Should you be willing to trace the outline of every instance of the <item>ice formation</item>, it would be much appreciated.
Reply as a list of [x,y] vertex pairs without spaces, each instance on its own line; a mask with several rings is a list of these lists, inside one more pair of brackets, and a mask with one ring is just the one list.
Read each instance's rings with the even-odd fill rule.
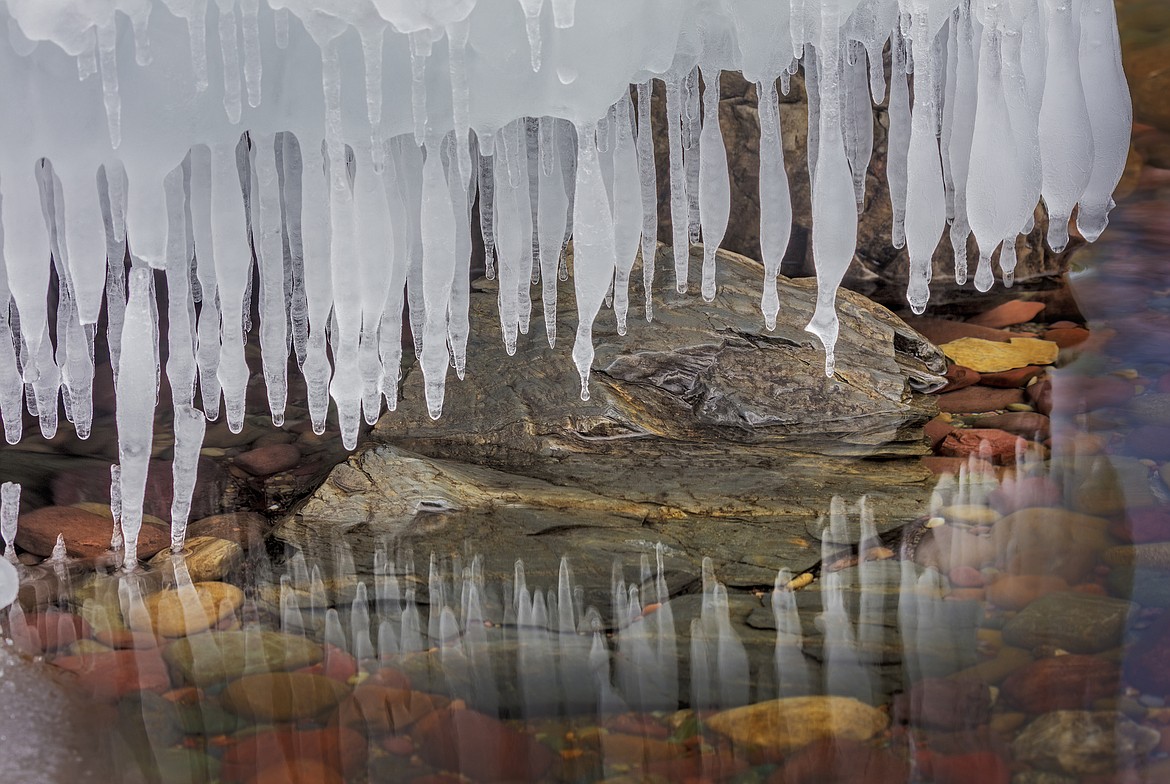
[[[918,313],[926,306],[932,258],[948,225],[959,280],[966,278],[968,235],[978,244],[977,289],[990,288],[995,251],[1005,285],[1013,278],[1015,240],[1044,200],[1054,250],[1066,244],[1070,215],[1088,240],[1102,232],[1126,156],[1131,116],[1110,0],[590,0],[264,0],[0,0],[10,35],[1,43],[0,204],[4,262],[0,267],[0,410],[9,443],[21,439],[21,400],[49,437],[56,431],[58,402],[83,439],[92,424],[93,342],[104,299],[119,411],[123,528],[133,544],[160,368],[160,283],[166,284],[166,376],[180,421],[192,407],[241,429],[249,372],[243,348],[256,312],[264,376],[274,424],[283,422],[290,352],[306,381],[312,426],[320,434],[332,399],[346,446],[353,447],[361,418],[369,422],[397,403],[404,309],[420,363],[428,410],[439,417],[449,368],[465,371],[468,324],[468,278],[476,204],[490,277],[497,278],[501,335],[509,353],[529,327],[538,283],[547,338],[552,345],[557,284],[571,271],[579,321],[572,353],[588,397],[594,319],[611,302],[620,331],[626,330],[632,271],[655,245],[657,199],[648,102],[652,80],[665,83],[675,287],[687,288],[689,244],[704,239],[701,296],[716,296],[715,253],[731,210],[726,154],[717,115],[719,73],[735,69],[757,84],[760,101],[762,313],[770,329],[780,307],[774,283],[789,237],[791,211],[776,95],[802,67],[809,96],[808,149],[819,301],[808,329],[824,344],[826,373],[833,374],[837,288],[855,254],[857,215],[873,145],[873,105],[888,102],[893,243],[907,245],[913,268],[907,298]],[[200,432],[187,423],[174,485],[184,492]],[[644,316],[651,319],[654,269],[643,262]],[[53,281],[55,319],[44,307]]]

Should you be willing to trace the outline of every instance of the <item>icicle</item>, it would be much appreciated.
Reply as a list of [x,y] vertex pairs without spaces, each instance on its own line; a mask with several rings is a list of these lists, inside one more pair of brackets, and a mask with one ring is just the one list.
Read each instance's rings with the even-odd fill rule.
[[575,21],[575,8],[576,0],[551,0],[555,27],[559,29],[564,29],[573,28]]
[[226,418],[229,430],[234,433],[242,431],[247,383],[250,374],[244,357],[244,299],[252,268],[237,158],[237,144],[216,145],[211,151],[210,225],[215,267],[214,272],[220,307],[220,348],[217,371],[218,380],[223,392]]
[[230,123],[237,124],[241,118],[241,109],[240,71],[235,12],[235,0],[216,0],[219,10],[219,35],[223,68],[224,90],[224,105],[226,114]]
[[255,108],[261,105],[261,89],[262,67],[258,16],[260,0],[240,0],[240,4],[242,19],[242,33],[245,59],[244,72],[249,106]]
[[531,54],[531,67],[533,72],[539,72],[541,67],[541,41],[540,18],[544,0],[519,0],[525,16],[526,31]]
[[646,321],[651,321],[653,317],[652,293],[657,245],[657,216],[658,210],[656,173],[650,113],[651,83],[647,81],[639,84],[637,88],[637,137],[636,142],[643,217],[641,240],[641,252]]
[[171,548],[173,553],[180,553],[184,548],[187,527],[197,475],[199,456],[205,434],[206,420],[202,413],[188,406],[176,407],[174,418],[174,430],[175,440],[172,470],[173,494],[171,509]]
[[432,419],[438,419],[442,410],[446,375],[450,359],[447,343],[447,313],[455,267],[456,242],[455,237],[456,226],[450,192],[444,174],[440,153],[440,139],[433,135],[427,144],[423,175],[421,218],[423,249],[423,284],[427,317],[423,337],[423,347],[420,359],[428,411]]
[[760,168],[759,187],[761,219],[760,224],[760,246],[765,268],[761,306],[766,328],[770,331],[775,329],[779,305],[776,279],[790,238],[792,215],[791,197],[784,162],[784,152],[775,81],[757,83],[757,93],[759,97],[760,139]]
[[280,197],[276,159],[276,138],[271,135],[255,135],[250,149],[252,179],[251,194],[251,235],[259,269],[260,284],[259,299],[261,357],[269,407],[274,425],[283,426],[287,391],[288,339],[285,312],[287,297],[284,287],[284,258],[281,234]]
[[10,482],[4,482],[0,487],[0,536],[3,540],[5,547],[5,557],[8,562],[15,564],[17,560],[15,549],[15,538],[18,527],[19,509],[21,490],[21,484]]
[[107,115],[108,129],[111,145],[116,150],[121,144],[121,101],[119,91],[119,82],[117,70],[117,57],[116,48],[117,30],[112,17],[109,23],[98,27],[97,35],[104,105]]
[[1115,8],[1112,0],[1080,0],[1080,21],[1079,65],[1093,139],[1093,158],[1089,181],[1080,200],[1077,218],[1077,228],[1088,241],[1095,241],[1106,227],[1110,210],[1114,205],[1112,194],[1124,171],[1132,125],[1132,107],[1129,89],[1122,68]]
[[835,6],[822,6],[820,46],[817,51],[818,79],[822,92],[816,173],[812,185],[813,229],[812,233],[813,255],[817,273],[818,296],[813,318],[805,329],[820,338],[825,350],[825,373],[831,377],[835,371],[834,351],[839,325],[835,309],[837,289],[852,259],[856,245],[857,219],[852,183],[841,137],[840,108],[840,50]]
[[382,181],[389,220],[386,228],[390,241],[384,246],[389,249],[390,260],[386,294],[382,309],[381,323],[378,328],[379,342],[379,356],[382,367],[383,394],[389,409],[393,411],[397,407],[398,385],[400,374],[402,347],[402,312],[404,301],[404,291],[412,238],[407,226],[406,209],[398,183],[396,160],[391,155],[382,173]]
[[955,69],[955,84],[952,102],[953,119],[950,138],[944,145],[945,154],[949,157],[949,168],[953,185],[953,221],[950,228],[950,236],[954,258],[956,284],[966,284],[968,273],[968,253],[967,242],[970,235],[967,204],[967,187],[976,112],[978,67],[976,57],[978,33],[973,30],[974,21],[969,2],[961,2],[956,29],[955,50],[950,53]]
[[842,96],[844,100],[842,116],[844,139],[854,185],[855,197],[859,214],[863,211],[867,172],[873,148],[873,114],[870,102],[870,88],[868,83],[864,45],[850,40],[844,73],[845,79]]
[[428,31],[412,32],[409,37],[412,80],[411,93],[415,143],[421,146],[424,142],[427,120],[427,111],[425,81],[426,77],[426,61],[430,54],[431,44]]
[[111,549],[116,551],[122,549],[124,545],[124,538],[122,530],[122,494],[121,465],[113,464],[110,468],[111,483],[110,488],[110,505],[112,524]]
[[[496,242],[499,263],[498,272],[498,296],[500,323],[506,352],[511,356],[516,352],[519,316],[518,291],[518,278],[520,274],[520,260],[525,239],[521,229],[521,219],[520,188],[511,179],[508,173],[514,153],[508,149],[507,138],[510,134],[505,131],[497,135],[495,155],[501,158],[493,169],[495,180],[495,216],[498,222]],[[526,212],[530,209],[525,203],[522,208]]]
[[719,121],[719,85],[720,73],[717,69],[713,71],[704,71],[703,111],[704,117],[699,145],[699,178],[698,197],[704,249],[704,258],[702,272],[702,296],[705,301],[712,302],[715,296],[715,257],[726,230],[730,212],[730,186],[725,148]]
[[581,378],[581,400],[589,400],[588,384],[593,355],[592,326],[606,292],[615,267],[615,254],[613,221],[601,176],[595,139],[596,125],[586,122],[577,125],[578,154],[574,219],[574,283],[578,312],[578,326],[573,351],[573,358]]
[[643,222],[641,211],[641,188],[638,162],[634,139],[628,92],[618,100],[615,124],[613,206],[616,270],[614,282],[614,307],[619,335],[626,335],[629,291],[629,278],[638,251]]
[[905,229],[910,261],[910,268],[907,298],[913,312],[919,314],[924,312],[929,295],[929,283],[933,254],[946,221],[945,196],[936,130],[936,75],[931,53],[933,42],[928,33],[928,16],[926,4],[921,0],[915,0],[913,50],[915,66],[914,81],[914,106],[907,163],[907,184]]
[[283,49],[287,48],[289,40],[289,16],[288,7],[274,9],[273,16],[275,35],[275,41],[278,48]]
[[681,81],[677,75],[671,74],[666,77],[666,108],[668,132],[671,200],[670,205],[676,290],[681,294],[686,293],[688,285],[689,245],[687,218],[687,184],[683,156],[682,140],[683,130],[682,124],[683,102],[681,91]]
[[470,95],[467,81],[465,49],[470,29],[468,21],[465,19],[446,27],[449,49],[449,68],[452,91],[455,160],[457,167],[458,177],[450,177],[461,184],[461,189],[466,191],[468,181],[472,174],[469,147],[469,117]]
[[699,242],[701,229],[699,199],[700,165],[701,159],[699,152],[701,119],[700,106],[699,71],[697,66],[686,76],[683,110],[683,160],[686,178],[687,220],[688,238],[691,245]]
[[117,426],[121,475],[122,529],[125,539],[124,568],[129,571],[137,568],[137,542],[142,523],[142,511],[153,436],[154,412],[157,397],[158,369],[153,360],[158,333],[151,308],[150,271],[136,267],[131,274],[130,295],[122,337],[122,362],[116,389],[117,407]]
[[550,164],[546,170],[542,162],[539,177],[541,197],[538,202],[537,236],[538,234],[544,321],[549,347],[555,347],[556,340],[557,286],[557,275],[567,227],[568,201],[560,159],[560,146],[556,142],[556,137],[571,132],[568,123],[550,118],[541,118],[541,129],[548,128],[549,142],[541,144],[541,157],[547,156]]
[[895,30],[891,44],[892,58],[889,104],[889,124],[886,167],[892,208],[891,244],[898,249],[904,248],[906,242],[905,231],[907,188],[907,170],[911,136],[911,118],[906,73],[907,43],[899,31]]
[[485,251],[485,275],[488,280],[495,280],[495,248],[494,215],[495,176],[493,171],[494,161],[494,146],[485,154],[481,151],[479,170],[479,211],[481,235]]

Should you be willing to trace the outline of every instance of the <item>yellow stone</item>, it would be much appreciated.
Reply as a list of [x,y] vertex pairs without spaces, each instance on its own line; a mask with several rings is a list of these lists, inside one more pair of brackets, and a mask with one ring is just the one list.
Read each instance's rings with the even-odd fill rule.
[[206,630],[232,615],[243,604],[244,594],[238,587],[223,582],[201,582],[178,588],[161,591],[146,597],[144,603],[151,625],[156,633],[165,637],[180,637]]
[[706,723],[707,727],[727,737],[737,746],[786,752],[825,738],[843,738],[858,741],[865,741],[884,730],[889,721],[885,712],[852,698],[835,696],[809,696],[784,698],[732,709],[712,716]]
[[[190,578],[194,582],[212,581],[221,580],[243,562],[243,550],[238,543],[215,537],[194,537],[186,540],[185,545],[187,552],[183,559]],[[174,558],[170,550],[165,549],[149,560],[152,566],[169,568],[171,574],[174,570]]]
[[979,505],[964,504],[943,507],[940,511],[942,517],[949,521],[977,525],[993,523],[999,519],[1001,515],[990,507]]
[[967,337],[958,339],[940,346],[946,356],[957,364],[970,368],[981,373],[1001,372],[1033,365],[1047,365],[1055,362],[1059,353],[1059,347],[1055,342],[1032,338],[1013,338],[1007,343]]

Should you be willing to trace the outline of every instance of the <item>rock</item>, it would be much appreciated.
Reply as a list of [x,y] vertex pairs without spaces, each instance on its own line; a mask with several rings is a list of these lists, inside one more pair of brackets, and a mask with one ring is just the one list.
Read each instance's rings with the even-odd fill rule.
[[945,377],[948,383],[935,394],[950,392],[968,387],[980,383],[981,377],[979,373],[969,368],[964,367],[960,365],[950,364],[946,370]]
[[1059,578],[1071,585],[1081,582],[1089,573],[1097,563],[1097,552],[1090,548],[1072,544],[1062,544],[1056,548],[1038,547],[1020,548],[1004,566],[1004,570],[1010,575],[1025,575],[1048,576]]
[[1079,345],[1089,339],[1090,335],[1089,330],[1082,327],[1073,327],[1069,328],[1059,328],[1046,330],[1043,334],[1044,339],[1055,343],[1062,349]]
[[1005,575],[991,584],[987,589],[987,597],[990,602],[1001,608],[1011,610],[1022,610],[1040,597],[1056,592],[1069,590],[1068,583],[1063,579],[1055,576]]
[[1146,693],[1162,696],[1170,696],[1170,669],[1166,665],[1170,652],[1170,614],[1162,614],[1148,627],[1140,632],[1138,639],[1127,650],[1124,662],[1125,679],[1127,683]]
[[1119,645],[1131,614],[1135,609],[1132,603],[1118,599],[1072,592],[1049,594],[1030,603],[1024,610],[1007,622],[1003,629],[1004,641],[1010,645],[1030,649],[1043,645],[1049,645],[1075,653],[1098,653]]
[[1016,759],[1043,769],[1077,775],[1104,773],[1127,767],[1142,759],[1157,746],[1161,736],[1158,731],[1138,725],[1117,712],[1077,711],[1056,711],[1041,716],[1024,728],[1012,744],[1012,750]]
[[[223,751],[221,776],[226,780],[316,784],[328,782],[342,782],[364,770],[367,740],[359,733],[346,728],[327,727],[322,729],[304,730],[281,729],[261,732],[241,738]],[[309,778],[311,772],[320,778]]]
[[706,727],[728,738],[738,747],[786,753],[818,740],[837,739],[865,741],[882,731],[889,721],[884,712],[852,698],[831,696],[811,696],[783,698],[727,710],[711,716],[706,723]]
[[1110,516],[1126,514],[1131,510],[1155,506],[1160,502],[1151,487],[1151,477],[1149,468],[1139,460],[1116,455],[1082,458],[1074,461],[1076,474],[1070,478],[1076,481],[1066,481],[1071,490],[1070,506],[1089,515]]
[[430,713],[415,725],[411,734],[419,755],[430,765],[441,770],[463,774],[476,781],[495,782],[544,779],[557,760],[551,750],[528,735],[518,732],[492,717],[470,710],[445,709]]
[[69,656],[58,656],[52,661],[55,666],[78,675],[78,684],[95,699],[105,702],[114,702],[133,692],[142,691],[162,692],[170,688],[171,684],[167,666],[157,649],[140,650],[115,650],[107,652]]
[[1170,460],[1170,426],[1150,425],[1136,428],[1127,433],[1120,451],[1127,455],[1139,458],[1144,458],[1162,461]]
[[1042,440],[1048,437],[1050,432],[1050,421],[1048,417],[1039,413],[1027,412],[1011,412],[978,417],[973,424],[978,428],[994,429],[1004,431],[1031,439]]
[[1046,415],[1051,415],[1053,408],[1053,386],[1051,380],[1045,379],[1026,388],[1025,393],[1028,402],[1040,413]]
[[[1123,405],[1133,397],[1135,387],[1131,381],[1115,376],[1084,376],[1059,374],[1053,377],[1051,390],[1052,410],[1059,414],[1070,415],[1092,411],[1102,408]],[[1036,383],[1030,390],[1040,385]]]
[[937,417],[924,425],[924,434],[931,444],[931,449],[936,449],[946,436],[955,431],[955,427],[941,417]]
[[1119,566],[1142,567],[1148,569],[1164,571],[1170,569],[1170,542],[1158,542],[1145,544],[1113,547],[1103,552],[1101,557],[1105,563],[1111,566]]
[[350,692],[347,687],[323,676],[301,673],[270,672],[246,675],[228,684],[220,698],[227,709],[243,717],[263,722],[286,722],[317,717],[334,708]]
[[953,431],[944,438],[938,448],[939,453],[944,456],[961,457],[975,455],[983,459],[988,459],[998,465],[1011,465],[1016,463],[1017,452],[1022,453],[1029,449],[1029,441],[1002,430],[986,429],[963,429]]
[[1056,508],[1037,508],[1022,509],[1005,516],[992,528],[991,537],[995,549],[1001,554],[1011,555],[1015,553],[1046,549],[1050,552],[1054,552],[1085,548],[1096,551],[1103,550],[1112,544],[1108,534],[1109,521],[1103,518]]
[[953,568],[948,572],[948,579],[953,587],[962,588],[980,588],[984,586],[985,580],[982,572],[970,566],[964,566],[960,565]]
[[955,504],[942,507],[938,514],[949,522],[963,523],[971,525],[991,525],[1000,519],[1001,515],[995,510],[989,507],[977,504]]
[[[232,585],[220,582],[198,582],[184,588],[163,590],[147,596],[144,601],[151,628],[159,635],[165,637],[181,637],[206,630],[233,615],[243,603],[244,597],[243,591]],[[144,630],[136,627],[132,619],[131,626],[136,631]]]
[[297,465],[301,457],[301,452],[295,445],[286,443],[263,446],[252,449],[237,456],[233,464],[255,476],[267,476],[293,468]]
[[997,389],[980,386],[974,386],[954,392],[947,393],[938,397],[939,410],[951,413],[978,413],[1002,410],[1013,404],[1023,402],[1024,392],[1017,389]]
[[1060,348],[1054,343],[1033,338],[1013,338],[1007,343],[971,338],[961,338],[939,346],[947,357],[957,364],[968,367],[980,373],[993,373],[1026,367],[1030,365],[1050,365],[1056,361]]
[[1063,499],[1063,491],[1055,481],[1045,476],[1005,476],[998,487],[988,494],[987,503],[1002,514],[1009,515],[1022,509],[1037,507],[1045,507],[1050,508],[1059,507]]
[[255,512],[243,511],[226,513],[203,518],[189,524],[187,532],[188,537],[208,536],[235,542],[241,546],[245,552],[262,545],[268,525],[265,517]]
[[[191,580],[197,583],[201,582],[222,580],[243,562],[243,549],[235,542],[208,536],[199,536],[186,539],[185,545],[186,551],[183,561]],[[157,554],[150,562],[152,566],[159,567],[172,564],[174,557],[168,549]]]
[[1012,781],[1011,770],[1005,760],[992,751],[976,751],[957,754],[939,754],[925,748],[918,756],[919,765],[923,773],[935,784],[1007,784]]
[[390,687],[363,682],[354,689],[352,694],[339,705],[336,719],[341,725],[354,728],[370,736],[403,732],[416,722],[436,710],[446,708],[449,701],[443,697],[410,690]]
[[1118,598],[1130,600],[1144,608],[1155,608],[1170,609],[1170,582],[1166,578],[1166,571],[1160,570],[1126,567],[1116,567],[1110,570],[1106,584],[1109,594]]
[[252,673],[297,669],[314,664],[322,659],[323,653],[320,646],[302,637],[272,632],[230,631],[213,631],[176,640],[166,648],[164,654],[167,662],[186,683],[201,687],[211,686]]
[[1036,365],[1029,365],[1024,367],[1007,370],[995,373],[985,373],[980,375],[980,384],[987,386],[999,388],[1022,388],[1027,387],[1030,381],[1046,372],[1046,368]]
[[1135,424],[1145,426],[1151,425],[1170,426],[1170,393],[1148,393],[1131,398],[1127,406],[1127,412]]
[[1021,337],[1016,333],[975,325],[968,322],[925,316],[906,316],[906,323],[933,343],[940,346],[964,338],[972,338],[1005,343],[1014,337]]
[[796,751],[784,760],[783,765],[767,780],[767,784],[787,784],[791,782],[816,782],[820,784],[846,784],[863,781],[867,784],[904,784],[911,779],[911,770],[908,761],[886,749],[879,749],[848,739],[835,738],[818,740]]
[[1123,541],[1138,543],[1145,543],[1170,541],[1170,509],[1159,507],[1149,507],[1151,508],[1128,510],[1125,520],[1113,522],[1109,530],[1113,536]]
[[28,614],[25,619],[31,634],[35,636],[32,642],[35,653],[46,653],[69,647],[79,641],[91,637],[93,630],[85,619],[74,614],[51,610]]
[[[97,502],[108,505],[110,498],[110,462],[86,461],[83,465],[68,467],[54,475],[51,483],[53,503],[64,506],[83,501]],[[219,462],[201,457],[198,464],[196,485],[193,492],[190,519],[197,519],[218,513],[223,505],[223,498],[228,482],[224,469]],[[173,495],[172,460],[152,460],[149,465],[143,512],[169,522]]]
[[[112,523],[107,519],[72,506],[48,506],[25,514],[19,517],[16,541],[17,546],[33,554],[45,557],[51,555],[59,533],[64,535],[68,555],[72,557],[97,557],[109,552],[112,529]],[[144,524],[139,534],[138,553],[140,557],[147,558],[169,545],[169,530]]]
[[976,727],[986,724],[990,718],[991,692],[985,683],[972,680],[928,678],[915,683],[896,705],[895,714],[900,720],[916,727],[948,731],[954,731]]
[[1041,302],[1033,302],[1021,300],[1015,300],[1001,304],[968,319],[969,323],[994,328],[1002,328],[1030,322],[1045,309],[1045,304]]
[[[72,506],[102,517],[108,521],[112,527],[112,512],[108,504],[84,501],[73,504]],[[151,525],[169,530],[169,523],[162,519],[153,515],[144,514],[142,520],[144,525]]]
[[1120,689],[1120,667],[1117,663],[1093,656],[1077,655],[1063,655],[1040,659],[1015,672],[1004,681],[1001,687],[1001,696],[1018,709],[1031,713],[1046,713],[1058,710],[1074,710],[1090,708],[1097,699],[1117,696]]

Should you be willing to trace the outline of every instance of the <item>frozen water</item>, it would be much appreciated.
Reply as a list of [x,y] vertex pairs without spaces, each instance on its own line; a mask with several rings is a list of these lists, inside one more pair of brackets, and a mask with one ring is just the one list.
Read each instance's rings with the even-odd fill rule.
[[[760,98],[762,317],[771,329],[779,309],[774,284],[790,233],[791,211],[775,87],[803,67],[809,103],[808,149],[819,301],[808,329],[822,340],[826,372],[834,369],[836,289],[852,260],[873,140],[872,106],[890,94],[888,161],[895,246],[908,245],[912,270],[908,299],[915,311],[925,308],[933,258],[947,222],[958,281],[966,281],[968,235],[979,245],[975,288],[990,288],[996,252],[1005,284],[1014,279],[1015,243],[1042,199],[1050,215],[1049,243],[1060,249],[1075,209],[1080,234],[1093,240],[1103,231],[1124,164],[1132,116],[1111,0],[778,0],[659,0],[644,5],[608,0],[204,0],[0,0],[10,35],[0,42],[1,96],[9,110],[0,118],[3,260],[0,264],[0,411],[9,443],[20,440],[22,402],[52,436],[60,400],[78,435],[85,438],[92,418],[93,340],[104,296],[113,371],[118,382],[127,532],[137,524],[140,448],[149,453],[150,365],[159,356],[154,269],[167,284],[167,373],[175,406],[241,429],[249,375],[243,342],[256,312],[266,394],[275,425],[283,422],[290,348],[304,379],[313,429],[322,433],[332,403],[347,446],[355,444],[358,426],[397,404],[404,310],[424,377],[428,410],[440,414],[449,365],[461,376],[475,361],[466,356],[468,283],[473,231],[485,241],[488,278],[497,277],[501,333],[510,354],[527,331],[537,281],[550,345],[557,283],[572,274],[579,319],[572,355],[588,395],[593,322],[610,299],[619,332],[627,329],[633,267],[640,248],[645,318],[652,318],[658,199],[649,114],[653,81],[664,81],[675,288],[687,292],[689,244],[704,239],[701,296],[715,297],[715,255],[733,207],[718,110],[718,73],[737,69],[757,85]],[[145,300],[127,304],[127,262]],[[55,318],[44,307],[53,273],[59,282]]]

